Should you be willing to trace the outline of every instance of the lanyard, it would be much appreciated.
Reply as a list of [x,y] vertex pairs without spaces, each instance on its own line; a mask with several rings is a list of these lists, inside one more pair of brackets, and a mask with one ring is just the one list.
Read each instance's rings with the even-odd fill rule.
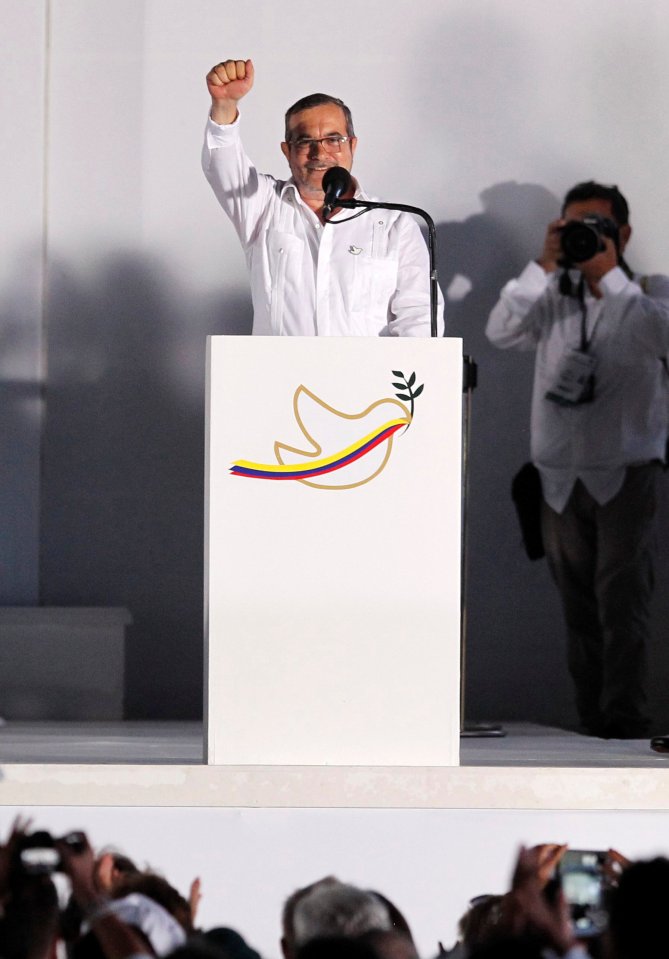
[[590,337],[588,339],[587,330],[587,308],[585,298],[585,278],[581,276],[578,286],[577,295],[581,311],[581,321],[580,352],[587,353],[594,339],[598,324],[601,317],[601,306],[598,314],[595,319]]

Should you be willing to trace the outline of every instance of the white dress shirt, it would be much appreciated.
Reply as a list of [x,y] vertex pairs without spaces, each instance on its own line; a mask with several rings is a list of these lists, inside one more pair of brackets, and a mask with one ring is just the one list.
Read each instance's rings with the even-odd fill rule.
[[[253,334],[278,335],[374,335],[430,336],[429,263],[427,247],[415,220],[408,214],[376,209],[342,225],[322,224],[314,212],[304,203],[293,180],[282,181],[258,172],[245,153],[239,136],[240,118],[230,125],[219,125],[208,119],[202,158],[203,170],[219,201],[235,227],[245,253],[250,275],[254,311]],[[335,218],[343,221],[358,211],[344,210]],[[440,295],[439,316],[443,314],[443,301]],[[360,190],[355,196],[368,199]]]
[[627,466],[664,459],[668,428],[669,377],[662,360],[669,350],[669,276],[644,277],[643,291],[637,277],[631,281],[619,266],[600,279],[601,300],[585,292],[586,328],[590,351],[594,356],[594,401],[571,407],[559,405],[545,398],[548,390],[555,384],[559,363],[568,351],[580,349],[582,316],[579,299],[559,294],[557,273],[548,274],[532,261],[518,278],[506,284],[487,324],[486,335],[498,347],[537,351],[531,415],[531,456],[541,474],[544,497],[552,508],[561,513],[578,478],[601,506],[621,489]]

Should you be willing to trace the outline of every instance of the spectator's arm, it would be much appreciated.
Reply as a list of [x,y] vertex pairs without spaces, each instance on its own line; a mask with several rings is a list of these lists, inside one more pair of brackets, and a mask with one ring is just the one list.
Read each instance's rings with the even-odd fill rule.
[[58,847],[65,871],[71,880],[73,896],[94,932],[107,959],[128,959],[139,956],[154,956],[153,952],[148,948],[145,939],[129,926],[108,910],[108,899],[99,892],[95,883],[95,857],[87,838],[82,852],[73,851],[66,843],[59,843]]
[[541,877],[542,846],[531,849],[521,848],[514,872],[511,889],[502,902],[500,925],[508,935],[517,936],[530,932],[541,937],[547,947],[551,949],[559,956],[566,956],[577,945],[571,926],[568,906],[560,890],[552,903],[544,894],[544,884]]

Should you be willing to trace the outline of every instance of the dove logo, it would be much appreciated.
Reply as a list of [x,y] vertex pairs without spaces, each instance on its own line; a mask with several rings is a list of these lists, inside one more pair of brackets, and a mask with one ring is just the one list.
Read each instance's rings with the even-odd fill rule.
[[362,252],[362,248],[353,245],[349,245],[348,252],[353,255],[358,255]]
[[266,464],[242,460],[235,461],[229,470],[233,476],[279,481],[295,481],[314,488],[336,490],[351,489],[368,483],[384,470],[391,456],[395,434],[407,430],[413,419],[414,399],[424,390],[422,385],[414,388],[415,374],[406,379],[400,371],[393,371],[393,375],[402,377],[403,382],[392,383],[403,391],[392,397],[383,397],[358,413],[346,413],[331,406],[302,384],[297,388],[293,397],[293,412],[297,425],[305,440],[304,449],[277,441],[273,444],[276,464]]

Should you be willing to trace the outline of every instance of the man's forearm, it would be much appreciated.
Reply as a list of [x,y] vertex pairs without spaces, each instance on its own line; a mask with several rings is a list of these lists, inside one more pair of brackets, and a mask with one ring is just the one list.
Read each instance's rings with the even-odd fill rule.
[[212,120],[219,125],[227,125],[234,122],[238,114],[237,101],[223,100],[217,100],[213,99],[210,115]]
[[500,298],[490,314],[486,328],[486,334],[489,341],[499,348],[532,349],[537,346],[540,301],[548,286],[547,273],[533,260],[518,278],[507,283],[501,293]]

